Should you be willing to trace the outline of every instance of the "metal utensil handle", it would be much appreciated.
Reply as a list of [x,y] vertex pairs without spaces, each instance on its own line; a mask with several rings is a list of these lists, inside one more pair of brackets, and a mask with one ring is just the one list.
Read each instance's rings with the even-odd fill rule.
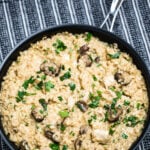
[[125,0],[113,0],[109,11],[105,18],[100,27],[101,28],[105,25],[110,15],[113,15],[113,18],[112,19],[110,29],[109,27],[108,31],[112,32],[115,21],[119,10],[121,6],[124,1]]

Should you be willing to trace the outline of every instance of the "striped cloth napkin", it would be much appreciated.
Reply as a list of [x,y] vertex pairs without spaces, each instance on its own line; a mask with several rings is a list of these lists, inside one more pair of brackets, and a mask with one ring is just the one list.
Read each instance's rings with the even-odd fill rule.
[[[0,0],[0,65],[4,59],[7,55],[17,44],[30,35],[36,32],[45,28],[55,26],[55,25],[72,23],[87,24],[99,27],[104,19],[109,10],[112,0]],[[113,30],[115,34],[126,41],[131,44],[143,59],[147,65],[150,71],[150,0],[125,0],[117,16]],[[141,150],[150,150],[150,131],[141,143],[138,149]],[[9,149],[0,137],[1,144],[0,145],[0,150],[9,150]],[[109,19],[104,28],[107,31],[111,23],[111,22]]]

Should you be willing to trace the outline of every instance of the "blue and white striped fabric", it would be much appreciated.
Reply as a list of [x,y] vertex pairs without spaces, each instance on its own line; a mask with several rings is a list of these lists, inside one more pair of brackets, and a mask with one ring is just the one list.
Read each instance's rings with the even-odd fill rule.
[[[110,6],[112,0],[0,0],[0,65],[4,59],[7,55],[17,44],[30,35],[36,32],[45,28],[55,26],[55,25],[72,23],[87,24],[99,27],[104,19],[109,10]],[[125,40],[132,45],[139,54],[143,59],[147,65],[150,71],[150,0],[125,0],[117,16],[113,31],[117,35]],[[150,131],[141,143],[138,149],[141,150],[150,150]],[[1,138],[0,150],[10,150],[3,141]],[[110,26],[111,22],[109,19],[104,28],[106,31]]]

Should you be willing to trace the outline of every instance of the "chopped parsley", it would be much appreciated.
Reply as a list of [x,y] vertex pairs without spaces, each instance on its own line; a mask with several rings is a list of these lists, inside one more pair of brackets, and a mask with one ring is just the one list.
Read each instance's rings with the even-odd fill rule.
[[116,103],[117,105],[118,98],[113,98],[111,106],[111,109],[115,109]]
[[38,90],[42,90],[43,85],[43,81],[40,81],[36,86],[35,84],[35,88]]
[[123,92],[122,91],[116,91],[116,95],[119,100],[122,96],[123,94]]
[[38,111],[42,114],[44,114],[44,110],[40,110]]
[[115,107],[117,103],[117,102],[122,96],[123,92],[121,91],[117,91],[115,92],[117,97],[115,98],[113,98],[111,106],[111,109],[115,109]]
[[72,130],[69,134],[72,136],[75,136],[75,134]]
[[19,101],[26,102],[24,100],[24,96],[29,96],[37,94],[35,93],[29,93],[25,91],[18,91],[17,97],[16,98],[16,102],[21,102]]
[[60,130],[63,131],[67,128],[66,127],[62,122],[60,125]]
[[109,134],[112,135],[114,134],[115,130],[111,127],[109,130]]
[[86,35],[85,40],[85,41],[89,42],[91,39],[93,35],[92,34],[88,32]]
[[108,119],[108,111],[106,111],[105,114],[104,122],[106,122]]
[[89,124],[93,123],[91,122],[97,119],[97,116],[96,115],[92,115],[88,121]]
[[118,59],[120,56],[121,52],[117,51],[119,52],[117,52],[113,54],[108,54],[108,56],[112,59]]
[[126,100],[124,100],[124,106],[129,106],[130,105],[130,101]]
[[73,83],[69,83],[68,86],[69,86],[71,91],[74,91],[76,87],[77,86]]
[[89,107],[93,108],[97,108],[99,106],[99,102],[100,98],[99,97],[95,97],[97,98],[93,100],[92,101],[89,105]]
[[120,123],[119,119],[118,121],[114,122],[111,126],[113,128],[120,124]]
[[42,81],[43,80],[46,80],[46,75],[45,74],[40,77]]
[[29,84],[33,84],[35,80],[33,76],[32,75],[29,79],[24,82],[22,86],[25,88],[23,89],[27,89],[29,85]]
[[54,84],[51,83],[51,81],[47,81],[49,82],[45,82],[45,89],[48,93],[53,87],[54,89]]
[[137,118],[139,117],[137,117],[132,115],[128,117],[125,117],[123,121],[123,122],[126,126],[131,127],[135,127],[137,124],[143,122]]
[[122,138],[127,139],[128,137],[124,132],[122,135]]
[[94,75],[92,76],[94,81],[97,81],[98,80],[96,76]]
[[55,44],[54,42],[53,45],[55,47],[55,51],[58,55],[61,51],[64,51],[67,47],[61,40],[57,39]]
[[137,103],[136,106],[137,110],[139,110],[145,107],[144,104],[143,102],[143,104],[139,103]]
[[111,91],[115,92],[115,87],[113,86],[109,88]]
[[62,110],[64,111],[59,111],[59,115],[63,118],[65,118],[69,116],[69,112],[66,110]]
[[63,100],[62,96],[58,96],[58,100],[60,101],[64,101]]
[[39,99],[39,102],[42,106],[45,111],[47,110],[47,104],[45,100],[46,99]]
[[54,67],[50,66],[48,69],[50,70],[48,71],[54,72],[55,71]]
[[91,104],[90,102],[89,107],[94,108],[95,108],[99,106],[99,102],[101,97],[101,92],[99,91],[98,90],[97,95],[95,95],[91,93],[90,93],[89,97],[91,101]]
[[49,146],[51,149],[52,150],[60,150],[59,144],[57,143],[50,143]]
[[60,79],[61,81],[71,78],[71,74],[70,71],[67,71],[65,74],[60,77]]
[[68,150],[68,146],[67,145],[63,145],[63,146],[62,150]]
[[34,110],[36,106],[34,105],[36,104],[32,104],[31,109],[32,110]]
[[106,104],[102,107],[106,110],[109,110],[110,106],[107,104]]
[[139,103],[137,103],[136,106],[137,109],[139,110],[141,106],[141,104]]

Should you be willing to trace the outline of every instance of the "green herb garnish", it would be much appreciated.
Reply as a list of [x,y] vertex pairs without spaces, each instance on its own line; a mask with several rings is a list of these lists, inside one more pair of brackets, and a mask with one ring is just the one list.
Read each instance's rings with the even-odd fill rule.
[[94,75],[92,76],[94,81],[97,81],[98,80],[96,76]]
[[50,70],[48,71],[54,72],[55,71],[54,67],[50,66],[52,67],[47,68]]
[[117,52],[114,54],[109,54],[107,55],[111,57],[110,58],[114,59],[118,59],[120,56],[121,52]]
[[125,106],[129,106],[130,105],[130,101],[126,100],[124,100],[124,104]]
[[77,86],[73,83],[69,83],[68,86],[69,86],[71,91],[74,91],[76,87]]
[[96,115],[92,115],[88,121],[89,124],[93,123],[91,122],[97,119],[97,116]]
[[57,42],[52,45],[55,47],[55,51],[58,55],[61,51],[64,51],[67,47],[61,40],[57,39],[56,41]]
[[53,84],[49,81],[47,82],[45,82],[45,90],[49,92],[53,87],[54,89],[54,84]]
[[72,130],[69,134],[72,136],[76,135],[75,134]]
[[144,104],[143,102],[143,104],[139,103],[137,103],[136,106],[137,109],[139,110],[145,107]]
[[109,88],[111,91],[115,92],[115,87],[113,86]]
[[106,122],[108,119],[108,111],[106,111],[105,114],[104,122]]
[[111,109],[115,109],[116,103],[117,105],[118,98],[113,98],[111,106]]
[[116,91],[116,95],[119,100],[122,96],[123,94],[123,92],[122,91]]
[[16,102],[20,102],[20,101],[24,102],[24,96],[29,96],[37,94],[35,93],[29,93],[25,91],[18,91],[17,97],[16,98]]
[[63,131],[67,128],[66,127],[65,125],[61,123],[60,126],[60,130]]
[[119,119],[118,121],[114,122],[111,126],[113,128],[120,124],[120,123]]
[[88,32],[86,35],[85,41],[89,42],[91,39],[93,35],[92,34]]
[[46,75],[45,74],[40,77],[42,81],[43,80],[46,80]]
[[105,110],[109,110],[110,106],[107,104],[103,106]]
[[118,100],[122,97],[123,93],[122,91],[117,91],[115,92],[117,97],[115,98],[113,98],[111,106],[111,109],[115,109],[115,107],[117,103]]
[[63,118],[65,118],[69,116],[69,112],[66,110],[62,110],[64,111],[59,111],[59,115]]
[[52,150],[60,150],[59,144],[57,143],[50,143],[49,146],[51,149]]
[[128,137],[124,132],[122,135],[122,138],[127,139]]
[[60,79],[61,81],[71,78],[71,74],[70,71],[67,71],[65,74],[60,77]]
[[39,99],[39,102],[42,106],[45,111],[47,110],[47,104],[45,100],[46,99]]
[[115,130],[111,127],[109,130],[109,134],[112,135],[114,134]]
[[67,145],[63,145],[63,146],[62,150],[68,150],[68,146]]
[[60,101],[64,101],[63,100],[62,96],[58,96],[58,100]]
[[138,117],[132,115],[128,117],[126,117],[124,118],[123,123],[127,126],[131,127],[135,127],[138,123],[142,123],[141,122],[138,118]]
[[33,76],[32,75],[29,79],[24,82],[22,86],[25,88],[23,89],[27,89],[29,85],[29,84],[33,84],[35,80]]
[[38,90],[42,90],[43,85],[43,81],[40,81],[36,86],[35,84],[35,88]]
[[31,110],[34,110],[36,106],[34,105],[36,104],[32,104]]
[[91,104],[90,102],[89,107],[94,108],[98,107],[99,105],[100,97],[99,93],[98,95],[93,95],[95,94],[90,93],[89,97],[91,101]]
[[44,114],[44,110],[40,110],[38,111],[42,114]]

